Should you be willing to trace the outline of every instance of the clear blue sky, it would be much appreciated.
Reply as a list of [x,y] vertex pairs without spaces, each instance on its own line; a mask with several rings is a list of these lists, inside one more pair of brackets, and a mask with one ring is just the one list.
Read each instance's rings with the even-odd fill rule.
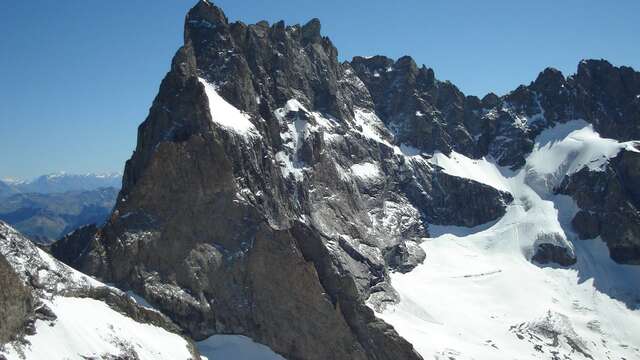
[[[0,177],[28,177],[61,170],[74,173],[121,171],[135,145],[137,127],[144,119],[162,78],[168,69],[172,55],[182,42],[183,17],[196,0],[119,0],[103,1],[60,0],[4,0],[0,6]],[[273,22],[282,19],[288,24],[304,22],[315,16],[321,19],[324,33],[334,41],[343,60],[356,55],[383,54],[395,58],[407,54],[434,69],[438,78],[452,81],[466,93],[481,96],[490,91],[502,94],[534,79],[544,67],[553,66],[568,74],[573,73],[581,58],[605,58],[617,65],[629,65],[640,70],[640,1],[547,0],[529,1],[499,0],[374,0],[364,1],[334,0],[220,0],[215,3],[222,7],[230,19],[251,23],[263,19]]]

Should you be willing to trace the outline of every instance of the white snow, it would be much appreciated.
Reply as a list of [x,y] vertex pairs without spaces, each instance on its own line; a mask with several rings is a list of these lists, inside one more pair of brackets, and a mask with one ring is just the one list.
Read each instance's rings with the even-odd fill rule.
[[286,178],[292,175],[296,181],[302,181],[304,174],[304,164],[298,160],[298,152],[306,139],[314,129],[308,122],[297,116],[293,118],[286,117],[290,113],[304,112],[310,116],[312,116],[301,103],[295,99],[290,99],[285,106],[274,111],[276,117],[285,131],[282,131],[280,135],[286,150],[276,152],[275,158],[281,169],[281,171]]
[[360,132],[364,137],[371,139],[377,142],[382,143],[392,148],[392,145],[388,141],[384,140],[382,135],[384,131],[384,125],[381,119],[373,112],[369,110],[360,108],[356,108],[354,111],[355,124],[362,129]]
[[300,165],[294,162],[289,155],[282,151],[276,153],[275,158],[281,169],[281,171],[286,178],[292,175],[296,181],[302,181],[304,176],[304,168]]
[[209,107],[212,120],[215,123],[226,129],[233,131],[241,135],[253,137],[260,137],[259,132],[250,120],[250,116],[236,108],[219,95],[214,86],[200,77],[199,80],[204,86],[209,103]]
[[4,256],[18,275],[27,283],[33,280],[34,272],[37,268],[37,280],[43,290],[54,294],[57,293],[80,288],[100,287],[107,286],[100,282],[70,267],[55,259],[49,254],[36,246],[29,240],[24,237],[11,227],[0,221],[0,231],[4,236],[0,238],[0,254]]
[[30,344],[23,348],[18,348],[14,345],[7,345],[6,354],[7,359],[21,359],[20,351],[24,352],[25,359],[70,359],[99,358],[103,355],[117,355],[133,349],[141,360],[159,360],[190,359],[191,355],[188,349],[188,343],[181,337],[156,326],[139,323],[115,311],[103,302],[88,298],[57,297],[46,303],[58,317],[51,323],[41,320],[36,321],[36,335],[26,337]]
[[508,186],[503,175],[493,162],[485,158],[479,159],[471,159],[452,150],[452,153],[448,156],[440,152],[435,152],[429,162],[442,168],[445,173],[451,175],[469,179],[491,186],[499,190],[508,191]]
[[379,178],[381,174],[380,170],[377,164],[369,162],[365,162],[363,163],[355,164],[350,167],[352,174],[361,179],[369,180]]
[[292,99],[288,100],[284,107],[276,110],[276,114],[280,116],[281,117],[285,116],[290,112],[297,112],[301,110],[308,112],[308,110],[296,99]]
[[214,335],[205,340],[201,341],[197,343],[197,348],[204,360],[228,359],[241,360],[284,360],[284,358],[274,352],[267,346],[255,342],[251,339],[247,337],[239,335]]
[[[411,272],[391,274],[391,280],[401,299],[399,304],[389,307],[377,315],[395,327],[399,334],[412,343],[425,359],[551,359],[554,351],[562,358],[585,359],[573,346],[577,344],[595,359],[640,359],[640,267],[616,264],[609,258],[608,249],[600,239],[578,241],[569,224],[578,209],[570,197],[553,194],[551,186],[537,186],[552,173],[555,181],[561,181],[563,176],[586,166],[592,171],[600,171],[608,159],[622,148],[631,146],[600,138],[591,128],[578,120],[547,130],[537,138],[534,150],[528,157],[524,169],[516,173],[498,167],[489,159],[472,160],[455,153],[448,157],[437,153],[429,160],[451,174],[472,179],[510,192],[515,200],[501,220],[471,229],[458,227],[429,226],[432,237],[420,244],[427,254],[426,261]],[[537,266],[530,261],[535,245],[546,242],[564,247],[578,259],[576,265],[568,268]],[[560,332],[556,348],[552,338],[554,332]]]
[[131,290],[130,290],[125,293],[129,296],[129,297],[139,305],[148,309],[160,312],[154,307],[143,297]]
[[[281,169],[282,174],[286,177],[293,176],[296,181],[302,181],[304,176],[304,170],[308,168],[305,163],[298,158],[298,153],[305,141],[314,134],[320,131],[330,131],[334,129],[336,125],[336,120],[329,116],[318,112],[309,112],[297,99],[289,99],[283,107],[276,109],[274,113],[280,124],[283,130],[280,134],[285,149],[276,153],[275,158]],[[295,114],[292,116],[287,116],[290,114]]]
[[[445,354],[457,354],[456,359],[533,359],[545,358],[532,349],[532,345],[519,339],[509,330],[513,325],[538,319],[550,310],[568,316],[577,335],[589,341],[591,353],[598,359],[606,359],[607,346],[626,359],[638,358],[640,353],[632,348],[640,346],[640,311],[627,309],[625,305],[601,292],[594,284],[613,269],[628,274],[622,279],[634,279],[625,287],[638,289],[640,276],[637,269],[620,270],[621,266],[605,262],[591,277],[586,278],[575,269],[540,268],[518,255],[518,249],[510,249],[511,244],[518,244],[518,234],[522,235],[521,229],[513,221],[514,214],[510,214],[506,219],[486,230],[475,233],[467,229],[439,229],[448,232],[457,232],[458,236],[445,233],[421,244],[427,255],[426,263],[407,274],[392,274],[392,284],[401,295],[401,303],[378,315],[395,327],[398,332],[414,345],[424,358],[446,358]],[[593,253],[588,247],[579,253],[578,268],[591,265],[590,256],[604,257],[602,247]],[[588,326],[597,322],[601,333],[593,332]],[[602,343],[601,338],[607,339],[608,345]],[[621,345],[632,346],[625,350]]]
[[591,125],[582,120],[574,120],[543,131],[537,138],[534,150],[527,160],[527,171],[529,177],[539,178],[542,182],[536,185],[544,187],[548,190],[552,190],[561,182],[565,175],[570,175],[586,167],[591,171],[601,171],[611,158],[616,156],[621,149],[629,147],[631,143],[620,143],[615,140],[601,138]]

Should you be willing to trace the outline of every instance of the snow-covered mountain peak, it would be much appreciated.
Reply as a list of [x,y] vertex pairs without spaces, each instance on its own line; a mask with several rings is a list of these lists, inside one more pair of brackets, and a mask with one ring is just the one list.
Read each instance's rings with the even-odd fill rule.
[[45,194],[54,193],[59,193],[71,191],[85,191],[94,190],[103,187],[109,187],[120,188],[121,185],[122,173],[98,173],[76,174],[70,174],[62,171],[44,175],[28,180],[24,180],[2,181],[6,184],[12,187],[15,192],[28,193],[41,193]]

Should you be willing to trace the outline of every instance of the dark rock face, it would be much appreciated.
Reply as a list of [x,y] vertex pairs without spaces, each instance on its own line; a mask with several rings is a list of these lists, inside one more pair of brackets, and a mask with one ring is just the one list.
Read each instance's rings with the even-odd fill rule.
[[640,97],[640,73],[629,67],[615,67],[605,60],[586,60],[579,64],[577,74],[571,78],[572,84],[575,88],[576,104],[577,111],[589,122],[593,124],[595,129],[604,137],[613,138],[623,141],[635,140],[640,139]]
[[572,220],[572,224],[581,239],[589,239],[601,236],[609,248],[612,259],[620,263],[633,264],[640,264],[640,198],[638,194],[640,183],[640,152],[623,150],[610,162],[605,170],[601,172],[588,171],[584,169],[565,179],[558,192],[570,195],[575,199],[581,210]]
[[[551,124],[572,119],[579,111],[577,92],[580,75],[567,79],[554,69],[545,70],[532,85],[521,87],[506,96],[466,97],[452,84],[436,80],[432,69],[419,68],[411,58],[355,58],[352,62],[338,63],[336,47],[320,33],[320,23],[315,19],[304,25],[230,23],[221,10],[202,0],[187,14],[184,46],[178,50],[145,122],[139,126],[137,149],[126,165],[122,189],[111,217],[102,229],[84,228],[52,247],[54,254],[75,267],[124,288],[132,288],[165,313],[196,340],[218,333],[244,334],[290,359],[419,359],[412,346],[373,313],[366,303],[378,309],[397,300],[389,282],[389,271],[409,271],[426,258],[417,244],[427,235],[428,224],[475,226],[500,218],[513,196],[477,182],[452,176],[430,163],[428,153],[457,151],[472,157],[493,156],[501,165],[519,167],[532,147],[534,137]],[[572,254],[559,254],[557,249],[541,246],[535,261],[570,263]],[[217,94],[247,120],[244,131],[222,121],[229,119]],[[592,89],[605,86],[594,79]]]
[[428,152],[439,150],[447,154],[454,149],[466,154],[474,154],[475,149],[471,135],[465,126],[465,96],[453,85],[447,82],[440,82],[435,79],[434,71],[423,66],[419,68],[411,57],[402,57],[396,61],[380,56],[369,58],[355,57],[351,64],[370,92],[376,112],[387,125],[396,131],[396,140],[400,143],[406,143]]
[[98,229],[95,224],[79,227],[73,232],[67,235],[58,241],[52,244],[50,248],[52,255],[61,261],[72,266],[77,266],[77,259],[82,257],[85,251],[91,248],[91,241],[94,239]]
[[440,151],[446,154],[453,150],[472,157],[490,155],[496,159],[500,165],[518,168],[524,164],[524,157],[532,150],[533,140],[544,129],[556,123],[581,118],[593,124],[596,130],[603,136],[625,141],[640,138],[639,125],[640,101],[638,97],[640,84],[640,74],[629,67],[615,67],[603,60],[590,60],[581,62],[575,75],[565,78],[557,69],[547,68],[529,86],[522,86],[501,98],[491,93],[481,100],[472,96],[465,97],[453,84],[436,80],[432,69],[420,67],[409,57],[403,57],[396,61],[382,56],[368,58],[356,57],[350,64],[370,92],[377,114],[394,131],[398,142],[406,143],[428,152]]
[[11,340],[13,340],[22,333],[24,332],[28,316],[31,312],[33,304],[33,300],[30,292],[17,275],[4,257],[0,254],[0,290],[0,320],[0,344],[4,344]]
[[570,253],[566,247],[556,245],[548,243],[541,243],[536,248],[534,254],[531,259],[537,263],[545,265],[550,263],[557,264],[563,266],[569,266],[574,265],[577,261],[574,254]]

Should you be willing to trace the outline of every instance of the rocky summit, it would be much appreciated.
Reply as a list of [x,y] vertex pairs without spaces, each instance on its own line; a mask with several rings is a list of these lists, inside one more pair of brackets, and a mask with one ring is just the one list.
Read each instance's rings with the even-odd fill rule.
[[[243,335],[287,359],[571,359],[640,358],[640,191],[640,72],[601,60],[582,60],[575,74],[567,77],[555,69],[545,69],[534,81],[503,96],[467,97],[452,83],[438,80],[433,69],[417,65],[413,58],[359,57],[340,63],[336,47],[322,33],[319,19],[301,25],[230,22],[219,7],[201,0],[186,15],[183,46],[176,53],[145,121],[139,126],[137,146],[126,167],[116,205],[105,225],[83,227],[50,246],[52,254],[77,270],[143,298],[161,319],[155,322],[187,350],[218,335]],[[33,312],[34,301],[0,260],[0,278],[19,296],[3,301],[18,314]],[[13,320],[0,333],[17,337]]]

